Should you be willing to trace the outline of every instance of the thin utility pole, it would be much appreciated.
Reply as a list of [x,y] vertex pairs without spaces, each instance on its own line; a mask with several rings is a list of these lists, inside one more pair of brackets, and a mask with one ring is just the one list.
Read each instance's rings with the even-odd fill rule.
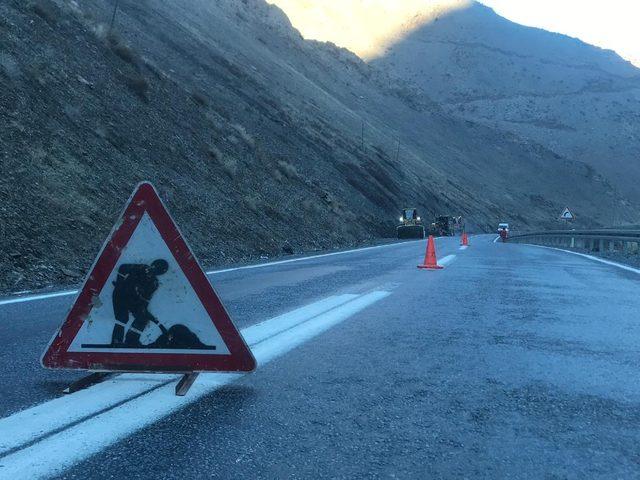
[[111,20],[109,29],[109,33],[111,33],[113,29],[117,12],[118,11],[119,1],[120,0],[116,0],[115,3]]
[[618,210],[618,205],[617,196],[618,194],[617,189],[614,185],[613,189],[612,208],[612,226],[614,227],[618,225],[618,215],[619,211]]

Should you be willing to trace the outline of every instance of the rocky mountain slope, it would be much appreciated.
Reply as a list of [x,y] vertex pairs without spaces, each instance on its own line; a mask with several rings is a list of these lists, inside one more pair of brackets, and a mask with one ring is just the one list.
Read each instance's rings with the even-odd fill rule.
[[374,63],[418,84],[449,113],[530,139],[568,158],[585,162],[604,174],[627,196],[637,202],[640,198],[637,184],[640,179],[640,70],[613,52],[588,45],[579,40],[510,22],[479,3],[471,3],[465,8],[460,8],[420,25],[408,20],[403,29],[405,36],[396,39]]
[[[71,0],[10,0],[0,3],[0,239],[0,289],[6,291],[80,281],[136,182],[145,179],[155,182],[200,259],[209,266],[290,252],[351,245],[393,235],[398,209],[405,205],[418,206],[427,218],[441,211],[464,215],[475,229],[493,229],[497,221],[507,217],[522,227],[551,225],[564,203],[574,204],[583,224],[606,224],[609,216],[601,203],[621,201],[595,169],[565,158],[535,143],[450,115],[415,88],[333,45],[304,40],[280,10],[260,0],[176,0],[172,2],[121,0],[111,29],[114,1],[78,2]],[[633,208],[621,208],[621,215],[632,218]]]
[[501,17],[488,7],[471,0],[403,0],[395,3],[382,0],[272,0],[287,12],[305,37],[334,42],[357,53],[360,57],[385,70],[417,85],[449,114],[524,137],[568,158],[586,163],[605,174],[620,191],[636,203],[640,200],[640,191],[636,187],[640,174],[640,70],[611,51],[603,50],[566,36],[516,24]]

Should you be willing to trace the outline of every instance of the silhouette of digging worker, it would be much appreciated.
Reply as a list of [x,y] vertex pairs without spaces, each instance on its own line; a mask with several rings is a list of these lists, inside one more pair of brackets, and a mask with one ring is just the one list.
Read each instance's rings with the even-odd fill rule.
[[[112,296],[112,302],[116,323],[113,330],[111,346],[130,347],[141,347],[140,336],[150,322],[155,323],[165,335],[167,330],[148,310],[149,302],[159,286],[158,276],[165,274],[168,270],[168,262],[162,259],[157,259],[149,265],[143,264],[124,264],[119,267],[116,281],[113,282],[114,288]],[[134,319],[129,329],[125,330],[131,314]]]

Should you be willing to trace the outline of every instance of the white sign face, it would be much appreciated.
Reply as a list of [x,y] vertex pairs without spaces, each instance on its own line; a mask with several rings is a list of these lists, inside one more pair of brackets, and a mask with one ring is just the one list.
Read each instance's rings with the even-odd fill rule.
[[565,207],[565,208],[561,214],[560,218],[562,219],[569,220],[573,220],[574,218],[574,216],[568,208],[569,207]]
[[68,352],[136,353],[145,352],[152,353],[229,355],[229,350],[194,290],[149,216],[145,213],[130,239],[88,315],[69,347]]
[[237,329],[180,231],[151,183],[143,182],[138,184],[94,263],[65,320],[53,337],[40,361],[45,368],[82,369],[96,371],[200,372],[206,371],[249,372],[255,370],[257,364],[249,348]]

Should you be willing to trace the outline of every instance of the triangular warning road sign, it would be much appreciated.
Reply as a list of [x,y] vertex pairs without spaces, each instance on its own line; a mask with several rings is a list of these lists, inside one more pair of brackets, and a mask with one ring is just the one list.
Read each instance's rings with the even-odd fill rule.
[[43,366],[51,368],[85,369],[99,371],[151,371],[174,372],[229,371],[252,371],[256,365],[255,359],[236,328],[153,186],[149,183],[141,183],[136,188],[123,213],[97,258],[65,321],[51,341],[41,360]]
[[573,220],[574,218],[574,216],[567,206],[565,208],[562,213],[561,212],[560,218],[566,220]]

